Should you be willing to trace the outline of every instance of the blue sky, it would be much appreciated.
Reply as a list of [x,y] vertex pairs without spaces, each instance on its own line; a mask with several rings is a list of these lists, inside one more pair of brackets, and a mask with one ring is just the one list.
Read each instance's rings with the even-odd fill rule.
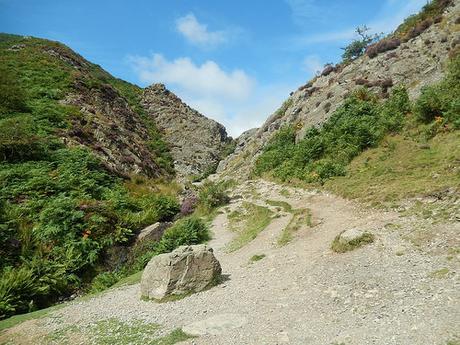
[[365,23],[375,32],[390,32],[407,16],[416,12],[425,4],[426,0],[239,0],[226,1],[206,0],[37,0],[0,0],[0,31],[46,38],[63,42],[91,61],[100,65],[115,76],[142,86],[161,81],[190,105],[209,117],[216,119],[226,126],[231,135],[237,136],[244,130],[258,126],[288,97],[289,93],[308,80],[327,62],[339,62],[342,48],[354,37],[354,28]]

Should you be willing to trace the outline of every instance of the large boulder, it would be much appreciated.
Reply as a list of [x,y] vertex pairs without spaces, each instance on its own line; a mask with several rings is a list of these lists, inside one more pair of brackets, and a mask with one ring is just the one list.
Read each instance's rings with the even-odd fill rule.
[[192,293],[201,291],[216,284],[221,274],[221,267],[219,262],[215,257],[212,248],[205,245],[195,245],[193,246],[182,246],[170,253],[162,254],[152,258],[144,270],[141,281],[141,292],[142,298],[161,300],[171,296],[183,296]]

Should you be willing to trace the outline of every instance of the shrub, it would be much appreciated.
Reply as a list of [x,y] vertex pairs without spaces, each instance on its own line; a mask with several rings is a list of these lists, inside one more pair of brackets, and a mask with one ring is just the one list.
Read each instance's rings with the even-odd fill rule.
[[417,100],[414,107],[415,113],[418,119],[423,122],[428,123],[434,120],[436,116],[441,116],[443,107],[439,91],[441,91],[433,87],[429,87],[422,90],[422,92],[420,96]]
[[375,58],[378,54],[392,50],[393,50],[399,47],[401,43],[400,39],[396,38],[387,38],[379,41],[367,47],[365,53],[371,58]]
[[182,203],[180,211],[181,216],[185,216],[189,215],[193,213],[198,204],[198,199],[195,195],[191,195],[191,196],[186,197]]
[[208,229],[205,223],[197,217],[192,216],[187,218],[182,219],[177,222],[170,228],[166,230],[161,239],[156,250],[157,253],[164,253],[169,252],[182,245],[189,245],[198,244],[208,240],[210,238]]
[[356,33],[358,34],[359,38],[352,41],[347,47],[343,48],[344,52],[342,56],[343,61],[348,62],[353,60],[363,55],[369,45],[376,41],[380,39],[381,35],[377,34],[371,35],[368,34],[369,29],[367,26],[363,26],[356,29]]
[[199,201],[201,206],[208,210],[227,204],[229,202],[229,198],[225,190],[225,185],[222,183],[217,183],[206,181],[201,188],[199,192]]
[[93,279],[93,280],[91,284],[91,292],[94,292],[93,293],[102,291],[110,287],[119,281],[121,277],[119,273],[115,272],[104,272],[99,274]]

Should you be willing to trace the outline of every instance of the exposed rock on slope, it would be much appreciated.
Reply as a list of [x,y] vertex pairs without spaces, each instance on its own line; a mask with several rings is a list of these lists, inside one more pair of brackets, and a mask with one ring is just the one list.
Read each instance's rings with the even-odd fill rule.
[[[180,175],[199,174],[217,165],[221,157],[221,153],[229,139],[223,126],[205,117],[189,107],[162,85],[158,84],[152,86],[144,91],[140,87],[115,78],[98,66],[91,63],[61,43],[36,38],[4,34],[0,34],[0,48],[5,65],[18,70],[18,79],[25,78],[30,81],[33,74],[36,89],[29,91],[41,102],[59,107],[58,102],[67,112],[64,125],[58,123],[53,130],[67,146],[82,146],[88,148],[101,159],[109,170],[119,175],[141,174],[151,177],[167,176],[172,173],[172,159],[167,147],[170,146],[176,170]],[[145,105],[148,115],[142,107],[141,102]],[[60,107],[57,112],[64,111]]]
[[220,163],[218,171],[222,174],[233,175],[244,177],[248,176],[255,161],[265,144],[281,126],[289,124],[295,124],[297,131],[297,139],[301,139],[308,128],[312,126],[319,126],[329,118],[350,92],[365,85],[373,91],[381,93],[385,97],[390,89],[397,85],[404,84],[407,88],[411,97],[415,98],[420,92],[423,87],[439,81],[443,75],[443,68],[449,55],[449,51],[460,45],[460,25],[457,23],[460,11],[460,1],[456,0],[453,5],[447,9],[442,20],[434,24],[420,35],[402,44],[390,52],[382,53],[371,59],[369,56],[363,56],[341,69],[330,68],[321,75],[294,92],[286,101],[252,136],[244,139],[244,146]]
[[222,152],[226,144],[231,140],[227,135],[225,127],[213,120],[207,118],[181,101],[177,96],[165,88],[164,84],[155,84],[145,89],[142,98],[142,103],[147,113],[154,121],[157,127],[162,131],[164,138],[170,146],[176,170],[181,176],[194,175],[199,175],[203,173],[212,166],[216,166],[220,160]]

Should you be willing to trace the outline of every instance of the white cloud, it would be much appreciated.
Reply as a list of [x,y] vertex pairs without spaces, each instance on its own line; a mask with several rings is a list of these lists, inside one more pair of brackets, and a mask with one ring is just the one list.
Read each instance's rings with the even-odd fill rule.
[[138,73],[141,81],[145,83],[161,82],[176,85],[183,89],[189,93],[199,96],[205,95],[210,96],[225,97],[234,100],[242,100],[248,98],[254,85],[254,80],[243,71],[238,69],[228,72],[221,69],[218,64],[211,60],[207,61],[200,65],[194,64],[189,57],[181,58],[169,61],[160,54],[154,54],[150,57],[129,57]]
[[320,57],[316,55],[309,55],[304,59],[303,64],[303,70],[309,73],[314,74],[323,70],[324,65],[321,61]]
[[225,125],[229,134],[235,137],[248,129],[260,126],[270,114],[276,110],[288,96],[294,85],[275,85],[261,86],[257,84],[256,80],[243,71],[238,69],[226,71],[213,61],[207,61],[200,65],[195,63],[188,57],[168,60],[160,54],[154,54],[150,57],[131,56],[129,60],[138,77],[143,84],[150,84],[159,82],[164,83],[185,102],[205,115]]
[[212,32],[208,30],[207,25],[199,22],[198,21],[194,14],[191,13],[187,15],[176,20],[176,28],[186,39],[189,42],[196,45],[209,47],[210,46],[215,46],[226,42],[228,38],[226,31],[216,31]]

